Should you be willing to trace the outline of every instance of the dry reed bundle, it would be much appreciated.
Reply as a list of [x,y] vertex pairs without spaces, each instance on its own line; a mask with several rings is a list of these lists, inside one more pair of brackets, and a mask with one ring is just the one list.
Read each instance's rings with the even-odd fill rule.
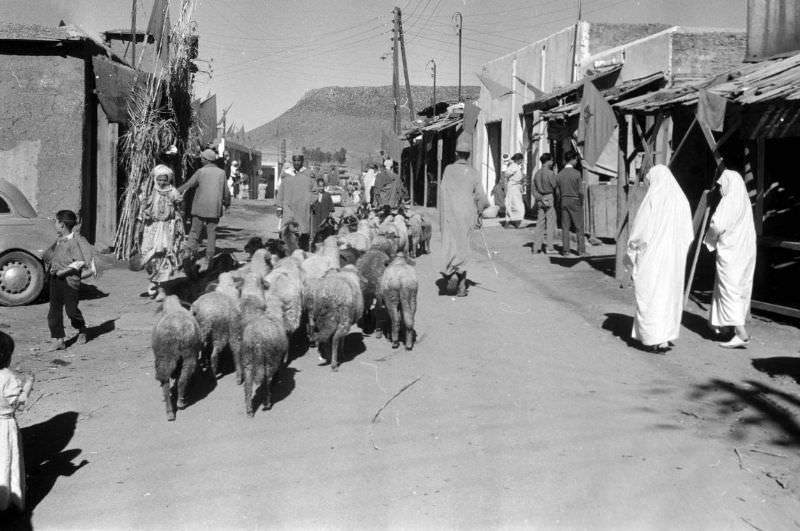
[[164,30],[169,39],[163,39],[164,45],[168,42],[170,47],[169,64],[161,66],[149,77],[144,87],[134,92],[128,106],[129,118],[129,128],[122,138],[122,157],[128,180],[122,200],[122,209],[114,243],[116,258],[129,259],[138,250],[142,236],[140,196],[150,194],[153,186],[150,170],[159,162],[159,156],[172,146],[177,148],[181,163],[181,168],[174,168],[178,181],[183,180],[190,152],[187,147],[192,145],[193,117],[191,102],[193,75],[190,68],[196,44],[195,27],[192,19],[197,0],[182,0],[180,16],[176,24]]

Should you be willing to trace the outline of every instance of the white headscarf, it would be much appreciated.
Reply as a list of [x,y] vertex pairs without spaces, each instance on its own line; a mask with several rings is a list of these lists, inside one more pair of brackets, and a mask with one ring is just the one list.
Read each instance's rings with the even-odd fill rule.
[[746,187],[742,177],[738,172],[731,170],[724,170],[718,180],[722,197],[711,220],[712,228],[705,242],[710,251],[716,249],[719,238],[727,234],[732,235],[743,230],[754,230],[752,207]]
[[663,237],[680,249],[685,249],[692,242],[694,235],[691,212],[686,196],[669,169],[664,165],[659,164],[651,168],[645,177],[645,182],[650,185],[634,220],[628,242],[628,257],[634,270],[641,256],[646,252],[648,247],[656,237]]
[[656,345],[675,340],[679,335],[683,304],[683,291],[686,260],[689,246],[694,236],[690,207],[685,195],[668,168],[663,165],[655,165],[644,178],[649,187],[635,218],[628,243],[627,264],[632,270],[635,287],[636,312],[632,336],[646,345]]

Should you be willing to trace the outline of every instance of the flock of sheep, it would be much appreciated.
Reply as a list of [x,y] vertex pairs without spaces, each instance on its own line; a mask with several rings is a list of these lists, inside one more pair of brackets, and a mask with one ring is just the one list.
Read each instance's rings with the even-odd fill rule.
[[297,225],[291,222],[285,226],[280,238],[264,242],[254,237],[244,249],[251,255],[250,261],[238,269],[220,274],[213,289],[198,297],[189,309],[175,294],[167,296],[160,309],[161,314],[152,334],[156,379],[161,383],[168,420],[174,420],[173,381],[177,381],[177,408],[185,408],[187,387],[198,365],[219,378],[219,355],[228,349],[233,359],[237,384],[244,384],[245,410],[250,417],[260,403],[266,409],[271,408],[270,383],[280,368],[288,363],[291,346],[301,343],[317,347],[321,360],[337,370],[345,339],[353,325],[358,324],[366,334],[373,331],[380,338],[388,321],[390,327],[386,333],[395,348],[399,348],[402,330],[405,349],[412,350],[415,340],[414,319],[416,311],[418,283],[413,264],[418,252],[428,253],[432,226],[421,214],[404,211],[402,207],[393,213],[386,209],[376,212],[359,211],[340,219],[328,218],[315,236],[312,254],[299,249]]

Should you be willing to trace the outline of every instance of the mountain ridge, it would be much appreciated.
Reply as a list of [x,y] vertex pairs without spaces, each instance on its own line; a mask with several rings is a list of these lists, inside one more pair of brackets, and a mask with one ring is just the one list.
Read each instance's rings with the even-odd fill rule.
[[[282,138],[286,139],[288,155],[305,147],[333,151],[346,148],[348,156],[348,165],[358,167],[359,161],[376,155],[380,147],[381,131],[392,131],[393,117],[392,86],[364,86],[352,87],[330,86],[309,90],[289,109],[274,119],[247,132],[246,136],[255,148],[277,153]],[[432,86],[411,86],[416,112],[430,105],[432,96]],[[437,100],[456,102],[458,97],[458,88],[454,86],[437,87]],[[462,86],[462,94],[465,100],[477,99],[480,89],[476,86]],[[400,108],[402,124],[409,124],[409,111],[405,108]],[[401,99],[405,103],[405,91],[401,90]]]

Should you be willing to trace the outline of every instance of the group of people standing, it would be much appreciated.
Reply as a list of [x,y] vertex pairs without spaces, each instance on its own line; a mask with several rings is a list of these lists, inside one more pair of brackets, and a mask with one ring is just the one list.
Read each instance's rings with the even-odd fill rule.
[[567,151],[564,158],[565,165],[557,175],[554,170],[555,161],[550,153],[540,156],[541,167],[535,174],[531,182],[527,186],[525,180],[524,157],[520,152],[504,159],[501,176],[493,191],[495,205],[505,208],[506,228],[522,228],[526,210],[526,198],[532,196],[533,202],[531,206],[538,211],[537,222],[532,249],[534,253],[555,252],[556,214],[559,210],[562,227],[567,227],[562,233],[561,256],[568,256],[570,252],[570,228],[574,229],[577,242],[577,252],[579,256],[586,256],[585,245],[583,210],[584,198],[583,181],[580,171],[576,168],[578,157],[575,151]]

